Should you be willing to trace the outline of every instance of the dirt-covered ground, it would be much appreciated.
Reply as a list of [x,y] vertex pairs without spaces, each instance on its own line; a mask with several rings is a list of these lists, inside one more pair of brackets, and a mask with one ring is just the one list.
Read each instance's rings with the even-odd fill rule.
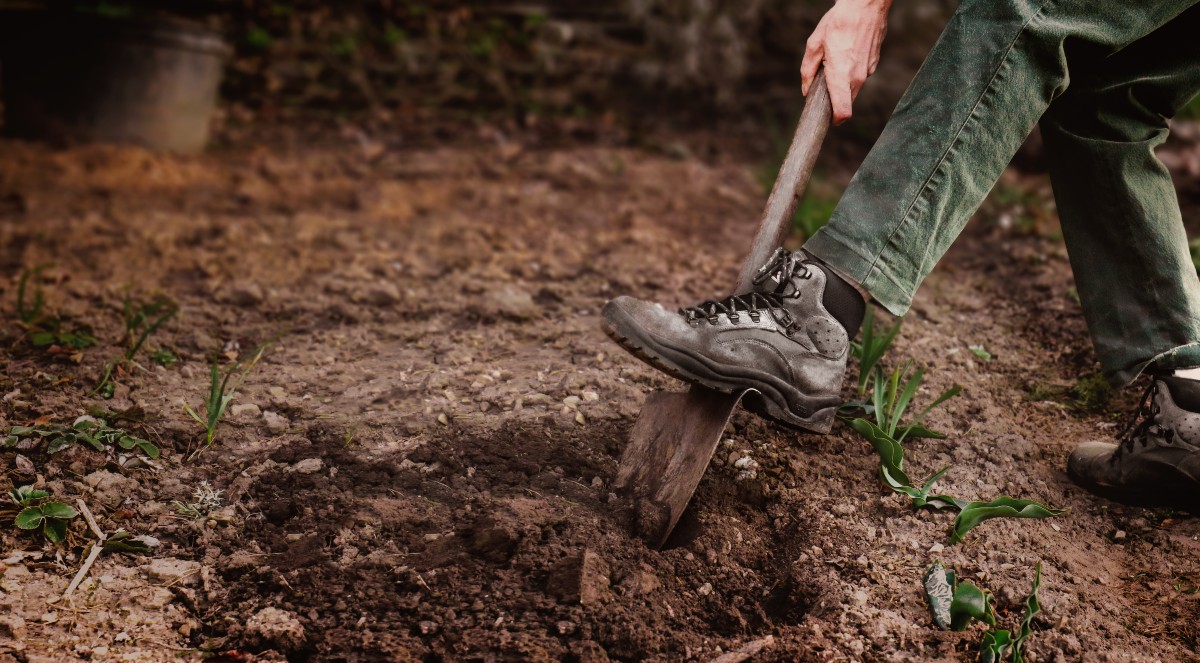
[[[157,462],[80,445],[48,456],[44,445],[0,450],[1,489],[36,483],[64,501],[84,500],[107,533],[120,528],[159,540],[149,554],[103,553],[71,599],[54,602],[77,571],[92,535],[78,518],[58,547],[11,525],[15,509],[0,505],[0,660],[189,660],[454,661],[708,661],[759,640],[755,661],[972,661],[981,630],[953,634],[932,627],[919,578],[936,559],[996,594],[1002,624],[1014,625],[1037,563],[1043,562],[1042,613],[1028,648],[1034,661],[1181,661],[1197,659],[1200,522],[1179,514],[1130,508],[1090,498],[1064,476],[1065,455],[1081,440],[1112,435],[1136,393],[1107,400],[1094,379],[1094,363],[1043,180],[1012,175],[924,287],[888,363],[911,357],[929,368],[923,401],[956,382],[965,388],[928,422],[950,437],[907,443],[911,475],[953,465],[939,489],[964,497],[1027,496],[1070,510],[1054,520],[987,521],[958,546],[948,544],[949,515],[918,512],[879,485],[871,447],[844,425],[825,437],[789,433],[738,413],[676,537],[660,552],[631,537],[610,486],[627,433],[648,390],[680,388],[613,346],[599,330],[597,312],[612,295],[632,293],[677,305],[720,293],[731,281],[763,201],[756,163],[715,154],[700,159],[597,146],[535,151],[512,144],[424,150],[383,149],[354,142],[316,147],[230,147],[201,158],[174,158],[110,146],[57,151],[13,141],[0,145],[0,311],[4,317],[0,425],[71,423],[92,409],[142,408],[145,420],[120,424],[163,448]],[[125,293],[141,301],[161,293],[180,303],[181,313],[151,338],[109,401],[90,394],[107,361],[120,351]],[[47,263],[34,281],[67,329],[89,326],[100,344],[77,353],[33,347],[15,319],[21,273]],[[237,393],[211,447],[202,450],[203,432],[181,406],[199,407],[208,386],[210,357],[229,361],[276,337]],[[182,514],[202,481],[221,492],[221,504]],[[1185,144],[1171,158],[1184,178],[1196,160]],[[181,359],[166,368],[151,363],[148,353],[164,347]],[[982,344],[994,358],[986,363],[969,349]]]

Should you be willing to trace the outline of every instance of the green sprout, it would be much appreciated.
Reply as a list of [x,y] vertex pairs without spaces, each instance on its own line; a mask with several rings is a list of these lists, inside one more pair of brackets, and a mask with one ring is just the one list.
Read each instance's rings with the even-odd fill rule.
[[109,426],[104,420],[84,417],[69,426],[58,424],[45,424],[34,426],[14,426],[9,428],[7,434],[0,439],[0,448],[14,448],[23,439],[38,438],[47,442],[47,454],[54,454],[77,444],[86,444],[101,453],[113,447],[128,450],[136,449],[151,459],[160,457],[160,450],[151,442],[128,434],[123,430]]
[[31,484],[11,490],[8,498],[21,509],[15,519],[16,527],[25,530],[34,530],[41,528],[46,539],[53,543],[58,543],[66,539],[68,522],[78,516],[77,510],[62,502],[48,500],[50,494],[45,490],[35,489]]
[[885,332],[879,333],[875,327],[873,307],[867,305],[862,327],[861,342],[851,344],[852,353],[860,362],[860,370],[858,382],[858,398],[864,398],[875,367],[894,341],[900,330],[902,318],[898,318]]
[[993,355],[982,345],[970,345],[968,348],[977,358],[984,362],[989,362],[993,359]]
[[164,297],[158,297],[144,303],[136,303],[130,295],[126,294],[123,309],[123,318],[125,330],[123,340],[125,347],[121,356],[107,363],[101,380],[92,393],[97,393],[106,398],[111,398],[115,389],[113,378],[114,373],[121,374],[128,368],[136,365],[135,358],[149,337],[178,313],[180,307],[172,301]]
[[87,327],[70,330],[64,330],[62,319],[45,313],[45,296],[37,280],[48,265],[41,265],[24,271],[18,283],[16,307],[18,323],[26,332],[29,340],[35,347],[59,346],[76,350],[80,350],[96,345],[98,341]]
[[945,435],[928,429],[922,422],[933,409],[961,392],[961,387],[956,385],[944,391],[907,423],[904,418],[924,379],[924,367],[913,367],[911,360],[887,374],[879,363],[900,328],[900,319],[882,336],[876,334],[869,310],[863,333],[863,342],[855,349],[862,365],[860,396],[870,395],[869,399],[844,405],[843,413],[859,411],[874,418],[842,416],[854,430],[871,444],[880,459],[879,473],[881,482],[892,491],[910,498],[913,508],[959,511],[950,532],[951,543],[960,543],[969,531],[984,521],[998,517],[1021,518],[1045,518],[1059,515],[1065,511],[1048,507],[1035,501],[1001,497],[988,502],[972,501],[944,494],[933,494],[933,486],[949,471],[949,467],[942,468],[919,486],[914,484],[904,469],[904,439],[925,437],[944,440]]
[[1023,646],[1031,634],[1033,619],[1042,611],[1038,597],[1041,580],[1042,566],[1040,561],[1036,567],[1031,593],[1026,600],[1022,618],[1015,636],[1008,630],[995,630],[985,633],[980,645],[979,663],[1001,663],[1005,661],[1012,663],[1024,663]]
[[934,562],[924,575],[923,582],[926,598],[934,622],[939,628],[960,631],[966,630],[973,621],[979,621],[993,627],[996,621],[992,594],[969,582],[959,581],[954,571],[946,568],[941,562]]
[[206,437],[205,447],[211,446],[215,439],[217,428],[224,415],[229,404],[236,395],[236,391],[244,381],[249,372],[256,366],[271,341],[267,341],[255,348],[250,355],[250,359],[243,363],[240,359],[222,373],[220,366],[214,362],[210,367],[210,386],[202,407],[206,415],[201,417],[196,410],[187,404],[183,405],[185,412],[205,429]]

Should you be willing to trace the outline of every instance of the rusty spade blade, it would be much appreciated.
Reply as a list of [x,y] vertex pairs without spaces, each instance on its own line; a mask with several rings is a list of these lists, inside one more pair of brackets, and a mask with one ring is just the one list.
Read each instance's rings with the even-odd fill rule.
[[[621,458],[615,483],[616,490],[633,503],[635,532],[653,547],[661,547],[676,524],[695,490],[737,405],[746,392],[727,394],[696,385],[685,392],[654,392],[648,395]],[[743,265],[734,293],[749,292],[757,270],[785,240],[799,199],[808,185],[817,155],[830,124],[831,108],[823,72],[818,74],[805,104],[795,135],[768,200],[750,251]]]

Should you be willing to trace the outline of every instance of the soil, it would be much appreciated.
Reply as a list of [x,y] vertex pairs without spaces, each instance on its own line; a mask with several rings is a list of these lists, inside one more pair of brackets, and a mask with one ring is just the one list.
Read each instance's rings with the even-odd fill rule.
[[[1200,657],[1196,624],[1200,522],[1181,514],[1126,507],[1090,497],[1064,476],[1065,457],[1078,441],[1112,435],[1137,393],[1107,398],[1091,379],[1096,369],[1043,180],[1009,173],[992,201],[924,286],[888,363],[910,357],[929,368],[919,402],[956,383],[965,389],[928,419],[949,438],[908,442],[909,473],[921,477],[952,464],[938,490],[969,498],[1024,496],[1070,510],[1054,520],[991,520],[951,546],[946,513],[918,512],[879,485],[874,452],[845,425],[824,437],[792,433],[738,412],[679,529],[661,552],[632,537],[611,485],[624,441],[647,391],[682,388],[611,345],[598,328],[598,309],[613,295],[631,293],[677,305],[710,297],[731,283],[763,200],[754,162],[714,153],[702,159],[595,145],[541,151],[508,144],[432,149],[394,149],[360,144],[236,146],[198,158],[163,157],[132,148],[88,147],[59,151],[10,141],[0,144],[0,308],[5,318],[0,424],[71,423],[90,408],[142,408],[145,421],[121,423],[163,449],[158,461],[80,446],[48,456],[45,447],[0,450],[0,490],[36,482],[64,501],[84,500],[107,533],[119,528],[160,541],[148,554],[103,553],[71,599],[51,604],[75,574],[94,535],[76,518],[68,541],[57,547],[0,519],[0,660],[558,661],[708,661],[750,645],[754,661],[971,661],[982,629],[953,633],[934,628],[921,593],[921,574],[936,559],[995,594],[1002,624],[1015,626],[1037,562],[1043,563],[1042,605],[1027,652],[1033,661],[1185,661]],[[141,301],[160,293],[179,302],[181,313],[151,337],[136,369],[122,373],[111,401],[90,393],[107,362],[120,352],[125,294]],[[50,264],[32,280],[67,328],[89,326],[101,344],[78,353],[33,347],[16,322],[16,291],[24,270]],[[211,446],[181,406],[200,407],[214,356],[228,364],[274,338],[238,390]],[[222,504],[204,515],[180,513],[203,481],[221,492]],[[180,358],[168,368],[150,363],[147,351],[163,347]]]

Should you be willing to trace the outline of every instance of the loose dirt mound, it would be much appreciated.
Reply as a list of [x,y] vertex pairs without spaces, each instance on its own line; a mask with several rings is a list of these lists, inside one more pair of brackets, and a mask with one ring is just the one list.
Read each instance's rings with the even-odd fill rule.
[[[145,409],[145,424],[131,426],[165,450],[157,469],[139,468],[83,447],[48,456],[42,450],[0,450],[7,472],[1,489],[43,480],[56,497],[85,499],[105,528],[153,535],[163,543],[149,556],[104,554],[71,605],[47,606],[77,568],[89,535],[80,521],[60,553],[4,525],[0,590],[0,658],[45,661],[80,656],[165,660],[222,651],[225,660],[338,660],[705,661],[770,634],[775,638],[754,660],[972,660],[979,634],[934,630],[920,594],[920,574],[936,558],[996,593],[1004,622],[1014,623],[1037,561],[1044,562],[1043,615],[1030,645],[1032,660],[1187,660],[1195,655],[1197,521],[1093,500],[1069,483],[1061,468],[1076,441],[1113,434],[1113,417],[1066,393],[1093,363],[1062,247],[1042,223],[1001,223],[1014,208],[997,204],[931,278],[910,315],[891,361],[910,356],[930,368],[925,401],[955,382],[966,388],[929,422],[950,438],[910,442],[908,460],[916,477],[953,464],[940,488],[963,497],[1021,496],[1071,509],[1053,521],[988,521],[959,546],[947,544],[948,516],[916,512],[879,486],[871,448],[843,426],[827,437],[793,435],[739,413],[677,534],[661,553],[630,538],[611,489],[617,458],[646,390],[677,387],[607,342],[596,325],[599,306],[615,294],[634,293],[676,305],[711,296],[730,282],[763,198],[746,163],[673,161],[635,151],[597,148],[541,152],[495,149],[362,153],[353,148],[235,152],[189,161],[101,147],[58,153],[6,142],[0,172],[0,302],[11,320],[21,271],[40,264],[48,308],[72,325],[89,324],[103,343],[75,360],[31,347],[14,324],[7,327],[0,417],[5,425],[72,421],[90,406]],[[173,350],[182,362],[124,376],[111,402],[87,395],[121,338],[120,306],[126,287],[138,298],[161,292],[179,301],[183,312],[149,342]],[[237,355],[279,334],[241,390],[215,444],[187,462],[204,437],[180,406],[201,404],[213,352]],[[178,515],[172,500],[187,502],[202,480],[223,491],[224,506],[199,519]],[[996,357],[986,364],[967,348],[978,343]]]

